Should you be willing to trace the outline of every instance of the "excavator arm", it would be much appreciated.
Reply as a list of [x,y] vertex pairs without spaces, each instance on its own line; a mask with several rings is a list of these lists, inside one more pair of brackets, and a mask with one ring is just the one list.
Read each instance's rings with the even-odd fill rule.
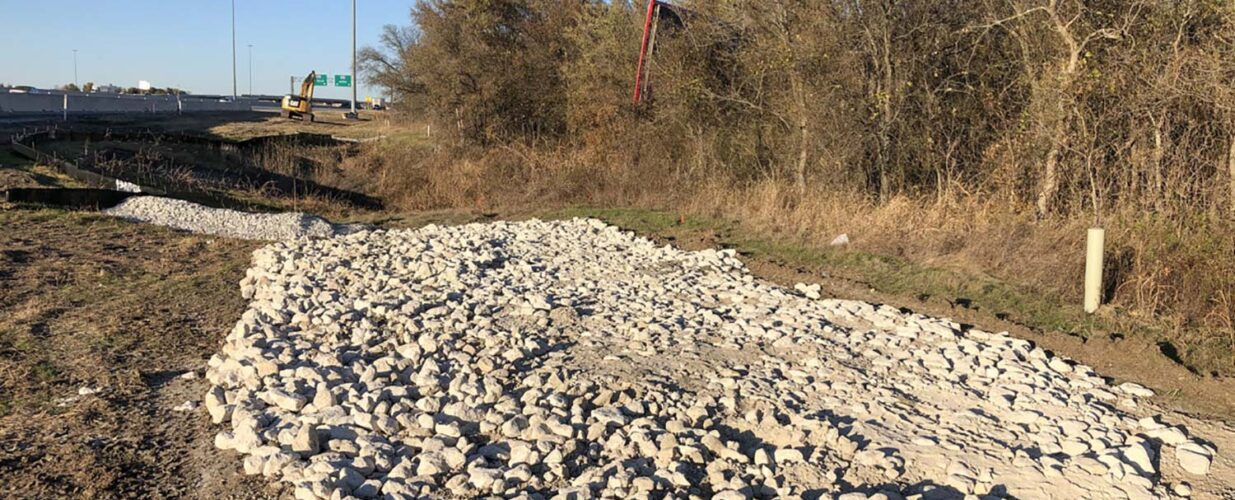
[[685,17],[691,15],[689,11],[663,0],[648,0],[642,40],[639,53],[633,100],[635,104],[639,104],[650,99],[652,90],[650,82],[651,64],[653,56],[656,51],[656,40],[659,32],[667,29],[674,31],[683,28],[685,24]]

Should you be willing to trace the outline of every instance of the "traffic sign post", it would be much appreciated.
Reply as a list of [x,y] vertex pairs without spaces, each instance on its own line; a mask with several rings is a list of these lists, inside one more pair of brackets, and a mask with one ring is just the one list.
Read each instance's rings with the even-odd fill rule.
[[352,87],[352,75],[334,75],[334,85],[337,87]]

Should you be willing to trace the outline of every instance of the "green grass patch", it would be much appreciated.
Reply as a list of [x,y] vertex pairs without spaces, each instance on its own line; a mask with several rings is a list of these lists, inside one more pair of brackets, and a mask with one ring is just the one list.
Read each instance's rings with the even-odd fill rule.
[[7,343],[15,350],[22,353],[32,352],[37,346],[33,339],[27,335],[14,335],[13,340],[11,341],[6,340],[2,343]]
[[991,276],[945,268],[924,266],[903,258],[849,249],[817,249],[798,244],[755,239],[737,241],[735,247],[748,254],[853,277],[867,283],[880,292],[906,296],[928,296],[941,297],[953,302],[968,301],[965,307],[1003,316],[1036,329],[1079,333],[1101,326],[1099,320],[1065,304],[1056,296],[1016,285]]
[[36,363],[32,368],[31,375],[36,383],[46,384],[50,383],[56,379],[60,373],[59,369],[53,365],[50,361],[43,360]]
[[423,131],[404,129],[400,128],[395,132],[387,134],[381,141],[377,142],[378,147],[385,149],[432,147],[432,140]]

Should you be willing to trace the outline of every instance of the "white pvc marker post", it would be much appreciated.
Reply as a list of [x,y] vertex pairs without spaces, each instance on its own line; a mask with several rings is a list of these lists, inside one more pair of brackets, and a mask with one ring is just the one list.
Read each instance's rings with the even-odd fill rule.
[[1101,287],[1103,279],[1104,233],[1104,229],[1095,227],[1088,229],[1084,293],[1084,309],[1086,313],[1094,314],[1101,304]]

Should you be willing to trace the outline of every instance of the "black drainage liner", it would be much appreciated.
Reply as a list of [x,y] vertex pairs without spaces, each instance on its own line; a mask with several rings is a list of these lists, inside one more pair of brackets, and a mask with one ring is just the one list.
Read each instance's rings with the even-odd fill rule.
[[3,199],[10,203],[23,203],[49,205],[81,209],[104,209],[114,207],[129,197],[142,194],[114,190],[81,188],[11,188],[3,192]]

